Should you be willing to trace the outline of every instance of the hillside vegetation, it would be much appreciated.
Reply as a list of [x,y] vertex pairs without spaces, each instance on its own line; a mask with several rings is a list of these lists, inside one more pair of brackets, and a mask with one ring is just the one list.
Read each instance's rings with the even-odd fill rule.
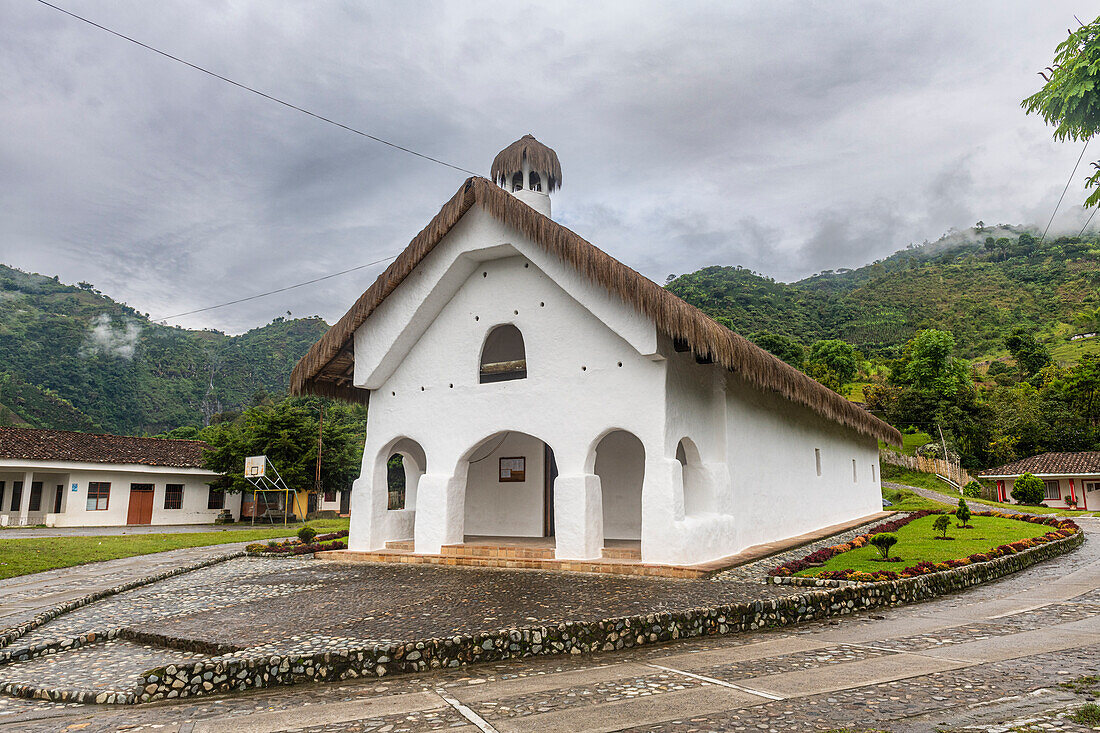
[[1069,359],[1092,348],[1086,341],[1068,341],[1074,335],[1100,330],[1100,245],[1092,238],[1061,237],[1041,242],[1033,233],[1012,227],[1000,227],[993,231],[968,231],[947,236],[937,242],[914,246],[859,269],[822,273],[788,285],[740,268],[713,266],[675,278],[667,288],[742,334],[764,331],[788,336],[808,344],[820,339],[844,339],[867,355],[894,359],[919,329],[934,328],[953,332],[961,356],[972,359],[1005,354],[1002,342],[1005,334],[1021,326],[1039,334],[1057,356],[1064,353]]
[[283,394],[287,389],[291,368],[327,327],[320,318],[280,319],[236,337],[212,330],[195,331],[155,324],[132,308],[100,293],[89,284],[65,285],[58,280],[0,265],[0,424],[134,434],[157,433],[180,426],[207,424],[214,415],[242,410],[264,394]]

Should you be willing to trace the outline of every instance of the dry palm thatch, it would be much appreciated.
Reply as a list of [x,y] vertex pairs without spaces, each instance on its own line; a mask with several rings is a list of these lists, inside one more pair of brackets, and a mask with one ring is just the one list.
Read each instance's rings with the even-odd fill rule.
[[549,178],[546,191],[551,192],[558,189],[562,182],[562,171],[556,152],[528,134],[524,136],[499,152],[492,162],[491,171],[492,179],[502,185],[507,184],[514,173],[522,170],[525,158],[531,171],[549,173]]
[[500,188],[486,178],[469,178],[463,186],[354,305],[302,358],[291,375],[292,393],[308,393],[366,402],[368,392],[354,388],[350,382],[353,368],[352,335],[388,295],[393,292],[475,203],[496,219],[512,227],[653,321],[659,330],[675,340],[685,343],[696,356],[718,363],[757,388],[772,391],[827,418],[864,434],[901,446],[901,435],[897,430],[741,336],[725,328],[695,308]]

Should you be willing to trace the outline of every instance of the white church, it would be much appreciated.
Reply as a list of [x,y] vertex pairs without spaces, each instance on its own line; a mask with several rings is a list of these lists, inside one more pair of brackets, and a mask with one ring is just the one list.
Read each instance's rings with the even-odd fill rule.
[[[352,491],[349,551],[367,552],[401,544],[414,554],[437,555],[445,548],[487,537],[498,543],[539,541],[560,560],[610,557],[609,548],[631,548],[644,564],[689,565],[716,560],[747,548],[867,516],[881,510],[877,440],[901,444],[898,431],[720,324],[551,219],[551,194],[562,182],[557,153],[528,135],[501,151],[491,165],[492,179],[470,177],[382,275],[294,368],[292,390],[364,402],[370,405],[362,472]],[[401,456],[403,490],[391,491],[393,456]]]

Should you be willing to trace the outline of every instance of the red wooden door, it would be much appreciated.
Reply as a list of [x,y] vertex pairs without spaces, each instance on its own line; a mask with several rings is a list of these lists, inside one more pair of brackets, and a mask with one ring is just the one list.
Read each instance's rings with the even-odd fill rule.
[[131,484],[127,518],[127,524],[151,524],[151,519],[153,506],[154,488],[153,484]]

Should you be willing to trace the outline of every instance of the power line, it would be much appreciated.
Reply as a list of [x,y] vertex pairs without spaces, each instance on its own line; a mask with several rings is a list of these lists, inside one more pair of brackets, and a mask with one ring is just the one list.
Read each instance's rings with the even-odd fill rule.
[[475,176],[480,175],[472,171],[411,149],[334,120],[276,97],[161,50],[44,0],[36,0],[41,4],[143,48],[234,86],[286,107],[384,145],[452,169]]
[[369,267],[396,258],[397,254],[341,271],[273,290],[238,299],[223,303],[163,317],[150,320],[157,322],[194,314],[253,300],[305,286]]
[[1047,225],[1041,238],[1040,245],[1045,241],[1046,236],[1071,182],[1082,159],[1087,148],[1089,140],[1086,140],[1078,159],[1072,171]]
[[1078,238],[1080,238],[1096,213],[1097,209],[1094,207],[1092,212],[1079,233]]

